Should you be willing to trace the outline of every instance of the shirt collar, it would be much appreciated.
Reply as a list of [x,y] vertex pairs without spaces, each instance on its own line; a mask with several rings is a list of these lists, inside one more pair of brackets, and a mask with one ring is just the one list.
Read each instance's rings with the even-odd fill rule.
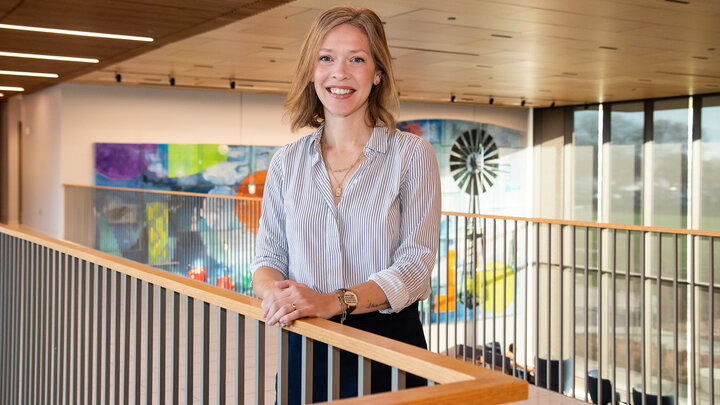
[[[372,134],[366,145],[366,148],[375,152],[385,154],[387,151],[389,140],[389,132],[387,127],[374,127]],[[312,135],[312,140],[309,146],[312,154],[320,154],[320,139],[323,133],[324,123],[314,131]]]

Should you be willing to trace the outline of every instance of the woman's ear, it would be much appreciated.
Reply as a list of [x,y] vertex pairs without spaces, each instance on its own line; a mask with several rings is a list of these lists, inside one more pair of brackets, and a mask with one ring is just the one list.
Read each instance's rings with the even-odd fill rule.
[[374,76],[373,84],[376,86],[380,84],[381,79],[382,75],[382,72],[379,71],[375,73],[375,78]]

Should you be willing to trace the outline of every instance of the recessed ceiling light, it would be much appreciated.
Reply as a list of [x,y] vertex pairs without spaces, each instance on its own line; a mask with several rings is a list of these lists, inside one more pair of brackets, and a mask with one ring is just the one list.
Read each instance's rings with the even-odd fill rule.
[[705,56],[693,56],[692,58],[698,59],[701,60],[708,60],[709,58]]
[[0,56],[15,57],[25,58],[42,59],[50,60],[69,61],[74,62],[95,63],[99,63],[99,59],[87,58],[82,58],[50,55],[36,54],[21,53],[9,52],[0,51]]
[[602,49],[611,50],[615,50],[619,49],[617,47],[607,46],[600,46],[597,48]]
[[0,70],[0,75],[11,75],[20,76],[39,77],[58,78],[58,74],[46,73],[29,72],[17,71],[12,71]]
[[21,92],[24,91],[24,88],[20,87],[2,86],[0,86],[0,90],[9,91],[17,91]]
[[0,97],[4,97],[4,94],[2,93],[0,93]]
[[149,37],[135,36],[101,33],[82,31],[49,28],[25,26],[5,24],[0,24],[0,28],[7,29],[28,31],[50,33],[68,35],[103,38],[150,42],[154,42],[154,39]]
[[451,21],[455,21],[456,19],[456,17],[451,16],[447,18],[449,19],[447,20]]
[[513,37],[509,35],[497,34],[491,34],[491,36],[499,38],[511,39]]

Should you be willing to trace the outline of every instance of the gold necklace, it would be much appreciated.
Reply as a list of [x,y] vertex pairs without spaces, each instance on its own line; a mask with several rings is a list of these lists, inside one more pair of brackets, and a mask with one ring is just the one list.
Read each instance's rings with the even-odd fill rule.
[[[359,163],[363,156],[363,151],[362,149],[354,163],[349,167],[345,169],[339,169],[335,170],[329,167],[330,166],[326,163],[329,172],[336,184],[334,192],[336,197],[341,197],[343,190],[342,186],[350,173],[355,166]],[[346,172],[341,181],[339,181],[335,175],[335,173],[342,172]],[[321,137],[320,142],[321,156],[322,154],[322,139]],[[324,155],[323,160],[325,161]]]

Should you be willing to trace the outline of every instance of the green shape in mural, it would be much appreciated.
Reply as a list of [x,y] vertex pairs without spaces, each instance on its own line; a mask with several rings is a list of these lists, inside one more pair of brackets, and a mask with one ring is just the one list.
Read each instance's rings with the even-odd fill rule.
[[210,167],[227,160],[227,153],[228,149],[227,145],[209,144],[192,145],[188,144],[168,144],[168,178],[181,177],[191,175],[202,171]]
[[163,263],[168,261],[168,204],[163,202],[147,203],[147,220],[148,242],[148,258],[150,264],[154,264]]

